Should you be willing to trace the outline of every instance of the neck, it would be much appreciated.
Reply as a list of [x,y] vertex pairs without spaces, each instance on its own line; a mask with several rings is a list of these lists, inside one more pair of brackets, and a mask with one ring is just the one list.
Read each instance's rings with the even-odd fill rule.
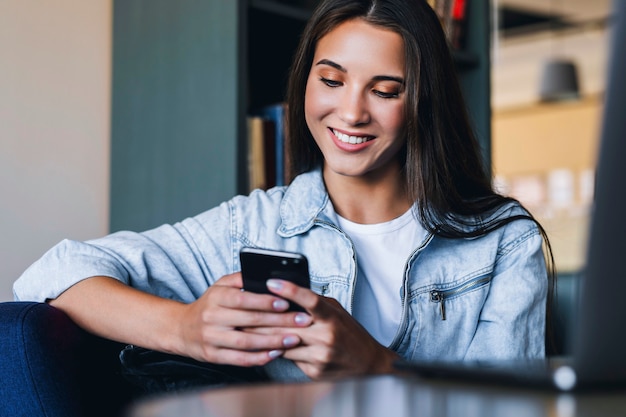
[[335,210],[340,216],[356,223],[367,224],[380,223],[394,219],[402,215],[411,207],[412,203],[408,198],[404,180],[398,166],[393,169],[375,173],[371,175],[354,177],[341,175],[324,168],[324,178],[327,189]]

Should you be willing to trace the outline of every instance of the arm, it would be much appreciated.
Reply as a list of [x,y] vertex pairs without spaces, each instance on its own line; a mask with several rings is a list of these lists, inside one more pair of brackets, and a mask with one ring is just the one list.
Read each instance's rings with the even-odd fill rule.
[[175,325],[185,305],[180,302],[161,298],[132,288],[112,278],[99,276],[83,280],[74,285],[62,293],[58,298],[50,300],[50,304],[64,311],[81,327],[93,333],[103,337],[121,342],[140,345],[148,348],[170,352],[174,352],[176,344],[175,337],[176,332]]
[[[264,363],[282,352],[285,347],[299,342],[298,337],[286,338],[275,335],[271,337],[246,334],[236,329],[264,325],[294,326],[294,313],[281,314],[287,307],[274,296],[241,293],[241,275],[233,272],[239,266],[232,260],[232,222],[225,221],[231,217],[232,205],[225,203],[193,218],[140,233],[118,232],[99,239],[83,242],[66,240],[57,245],[31,266],[14,285],[16,300],[49,301],[66,312],[79,325],[98,335],[122,342],[211,362],[239,365]],[[309,325],[307,315],[297,325]]]
[[482,310],[476,331],[465,356],[465,360],[528,358],[545,356],[546,302],[548,283],[546,266],[542,249],[542,240],[535,228],[527,231],[509,247],[501,248],[503,254],[496,262],[488,295]]
[[198,300],[188,304],[162,298],[133,289],[116,280],[105,277],[95,277],[83,280],[68,289],[49,303],[63,310],[80,326],[93,333],[107,338],[148,348],[191,357],[202,361],[243,366],[262,365],[283,353],[284,349],[299,343],[301,339],[290,333],[268,335],[240,332],[239,327],[274,326],[284,327],[307,326],[311,320],[308,315],[299,315],[296,321],[296,313],[283,313],[288,305],[277,297],[240,291],[241,285],[241,274],[233,274],[219,280],[204,293]]

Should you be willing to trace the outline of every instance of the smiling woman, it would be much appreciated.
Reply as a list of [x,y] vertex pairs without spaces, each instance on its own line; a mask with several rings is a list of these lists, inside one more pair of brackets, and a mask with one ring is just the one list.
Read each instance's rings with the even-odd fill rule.
[[[25,272],[14,286],[18,299],[47,301],[67,312],[77,324],[96,334],[127,343],[196,361],[206,383],[216,383],[215,375],[223,375],[221,382],[278,380],[287,381],[393,372],[396,359],[467,359],[542,357],[545,353],[546,302],[551,284],[550,250],[542,228],[518,202],[493,192],[468,120],[446,39],[437,17],[425,0],[323,0],[308,22],[296,53],[288,85],[288,146],[295,176],[289,185],[234,198],[192,218],[141,233],[121,232],[88,242],[63,241]],[[303,253],[308,260],[312,288],[304,288],[283,280],[267,280],[269,295],[243,291],[238,252],[245,246]],[[305,311],[288,311],[285,299],[301,306]],[[166,387],[189,386],[189,380]],[[170,375],[153,375],[171,383]],[[542,249],[546,242],[548,266]]]

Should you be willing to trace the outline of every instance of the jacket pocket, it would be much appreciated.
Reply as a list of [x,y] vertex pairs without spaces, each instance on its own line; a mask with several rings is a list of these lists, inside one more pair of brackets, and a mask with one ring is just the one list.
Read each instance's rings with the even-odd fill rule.
[[446,320],[446,309],[445,305],[447,300],[457,297],[482,287],[488,285],[492,278],[492,274],[487,274],[479,276],[454,287],[445,289],[434,289],[430,291],[430,301],[438,304],[441,320]]

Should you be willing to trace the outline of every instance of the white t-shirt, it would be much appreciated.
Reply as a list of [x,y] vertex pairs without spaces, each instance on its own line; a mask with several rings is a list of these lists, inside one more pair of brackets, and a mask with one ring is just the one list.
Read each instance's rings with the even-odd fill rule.
[[338,224],[353,241],[357,256],[357,276],[355,294],[353,304],[353,315],[379,343],[388,346],[392,341],[400,324],[402,315],[401,294],[405,266],[409,256],[425,237],[426,231],[413,216],[411,209],[401,216],[388,222],[373,224],[357,224],[337,215]]

